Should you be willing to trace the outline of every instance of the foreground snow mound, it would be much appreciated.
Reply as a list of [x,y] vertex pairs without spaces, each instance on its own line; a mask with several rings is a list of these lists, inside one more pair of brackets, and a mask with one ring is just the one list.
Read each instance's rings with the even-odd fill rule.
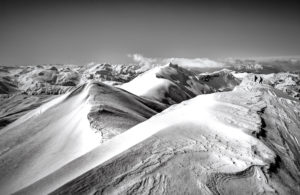
[[9,194],[29,185],[50,174],[66,164],[90,151],[96,147],[102,142],[124,131],[140,122],[145,120],[165,108],[159,104],[137,97],[122,90],[99,83],[91,83],[80,86],[75,90],[52,100],[30,112],[4,128],[0,132],[0,194]]
[[300,170],[299,142],[300,136],[300,106],[298,102],[286,98],[282,92],[278,91],[267,85],[263,85],[252,82],[245,82],[233,91],[200,96],[170,107],[161,113],[119,135],[32,185],[18,192],[18,194],[40,194],[44,193],[61,194],[201,194],[277,194],[299,194]]
[[206,94],[224,90],[231,90],[235,86],[239,84],[239,81],[232,76],[229,72],[218,72],[211,74],[201,75],[197,76],[196,74],[176,65],[170,64],[161,67],[157,67],[148,71],[131,81],[120,86],[122,88],[130,92],[139,96],[165,103],[170,105],[172,104],[179,103],[183,101],[194,97],[200,94]]

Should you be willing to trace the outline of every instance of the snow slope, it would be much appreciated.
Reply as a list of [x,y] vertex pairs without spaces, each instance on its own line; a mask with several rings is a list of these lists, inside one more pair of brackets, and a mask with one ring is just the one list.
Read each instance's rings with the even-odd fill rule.
[[139,96],[144,97],[171,105],[172,104],[179,103],[183,101],[194,97],[200,94],[205,94],[212,93],[217,91],[232,90],[235,86],[239,84],[239,80],[233,77],[230,72],[221,71],[219,72],[209,74],[197,75],[192,72],[185,69],[176,65],[170,64],[163,66],[154,68],[140,75],[136,78],[131,81],[120,86],[122,88],[130,92]]
[[153,99],[159,101],[165,98],[165,91],[168,91],[169,87],[175,84],[172,83],[172,82],[165,79],[157,79],[156,75],[161,69],[161,67],[156,67],[139,76],[132,81],[128,83],[126,83],[120,86],[120,88],[124,89],[138,96],[146,97],[150,99]]
[[73,96],[66,94],[45,104],[20,118],[18,120],[1,130],[0,135],[1,160],[0,169],[1,175],[0,184],[0,188],[3,194],[7,194],[12,192],[38,180],[62,166],[87,152],[99,145],[99,141],[92,131],[86,116],[90,110],[90,106],[86,98],[88,94],[86,89],[83,93]]
[[243,193],[296,194],[300,192],[299,157],[300,122],[300,106],[298,102],[267,85],[261,85],[250,81],[243,83],[233,91],[200,96],[170,107],[161,113],[119,135],[33,184],[21,190],[16,194],[37,194],[54,192],[52,194],[93,194],[97,193],[106,194],[117,194],[122,193],[139,194],[143,193],[154,194],[239,194]]
[[165,108],[164,106],[138,97],[128,93],[122,90],[99,83],[92,82],[81,86],[71,92],[65,94],[46,103],[23,116],[0,131],[0,171],[1,175],[0,182],[0,194],[9,194],[33,183],[48,175],[77,158],[92,150],[103,142],[135,125],[140,122],[145,120]]
[[53,96],[41,95],[36,96],[32,96],[24,94],[16,94],[8,97],[4,97],[2,98],[0,97],[1,104],[0,105],[0,129],[6,126],[19,118],[34,109],[49,101],[54,98]]

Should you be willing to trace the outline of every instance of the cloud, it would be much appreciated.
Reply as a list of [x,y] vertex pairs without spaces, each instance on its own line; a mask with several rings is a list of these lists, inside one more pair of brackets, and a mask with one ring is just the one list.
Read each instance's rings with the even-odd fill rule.
[[128,57],[132,58],[134,62],[140,63],[138,64],[141,65],[150,66],[156,64],[157,64],[157,59],[155,58],[149,58],[142,56],[144,55],[138,54],[128,54]]
[[222,63],[205,58],[168,58],[164,60],[167,64],[168,63],[172,62],[171,63],[180,65],[186,67],[198,67],[209,68],[222,67],[223,65],[223,63]]
[[289,70],[290,71],[299,71],[300,67],[300,57],[295,56],[289,57],[275,57],[253,58],[245,58],[241,59],[237,58],[227,58],[221,61],[217,61],[206,58],[181,58],[177,57],[169,58],[152,58],[146,57],[140,54],[129,54],[128,57],[132,58],[132,60],[142,66],[142,70],[147,70],[152,68],[156,66],[165,65],[170,63],[178,65],[185,68],[195,70],[206,71],[211,68],[215,70],[220,70],[225,68],[228,69],[240,71],[257,72],[268,71],[269,73],[274,72],[280,72]]
[[170,63],[176,64],[180,66],[186,67],[190,67],[197,68],[197,67],[202,68],[208,68],[223,67],[224,65],[223,63],[215,61],[205,58],[179,58],[175,57],[171,58],[152,58],[144,57],[143,55],[139,54],[129,54],[128,57],[132,58],[134,62],[136,62],[140,64],[140,65],[151,66],[160,65],[164,65]]

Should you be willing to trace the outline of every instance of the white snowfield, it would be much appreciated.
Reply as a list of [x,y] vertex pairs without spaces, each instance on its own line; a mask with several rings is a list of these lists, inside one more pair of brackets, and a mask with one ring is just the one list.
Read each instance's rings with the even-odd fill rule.
[[169,80],[158,78],[157,79],[156,74],[160,72],[160,71],[163,67],[167,67],[167,65],[160,67],[156,67],[150,70],[149,70],[142,74],[137,77],[133,80],[120,86],[119,87],[134,94],[138,96],[146,97],[150,99],[158,100],[162,100],[164,97],[164,93],[168,90],[170,86],[175,85],[173,84]]
[[[1,158],[0,169],[1,174],[0,181],[1,194],[9,194],[33,183],[48,175],[59,168],[84,154],[99,145],[99,141],[90,126],[87,115],[90,110],[90,106],[88,102],[88,87],[79,93],[72,96],[68,93],[57,98],[28,113],[13,123],[1,130],[0,135],[0,160]],[[29,124],[32,128],[26,128]]]
[[[27,182],[28,186],[18,185],[24,187],[20,192],[20,188],[16,189],[17,194],[46,194],[52,192],[67,183],[73,180],[77,186],[82,180],[74,180],[86,172],[100,166],[104,163],[120,156],[124,153],[126,160],[126,152],[130,148],[134,149],[137,144],[143,145],[142,150],[146,151],[149,146],[147,140],[151,138],[157,140],[158,144],[167,140],[171,143],[167,150],[179,151],[184,150],[199,152],[207,154],[206,158],[201,160],[206,174],[211,173],[221,173],[232,174],[243,171],[252,166],[262,166],[269,167],[276,162],[276,154],[273,149],[264,144],[261,140],[257,138],[262,132],[263,121],[260,114],[265,108],[269,106],[270,100],[276,106],[291,106],[296,108],[290,112],[299,112],[300,108],[299,103],[290,99],[286,99],[278,96],[282,95],[266,86],[254,86],[257,84],[249,82],[242,85],[232,92],[226,92],[207,95],[201,95],[192,99],[170,107],[164,111],[145,121],[85,154],[72,161],[61,168],[38,180],[30,180],[37,183]],[[273,188],[267,184],[267,180],[260,169],[255,169],[257,178],[254,178],[262,191],[272,193],[276,192]],[[27,169],[23,175],[19,175],[15,179],[21,177],[18,181],[25,180],[33,176],[31,171],[36,169]],[[125,188],[124,186],[120,186],[109,193],[116,193]],[[189,143],[194,143],[190,146],[185,146],[181,148],[180,144]],[[7,182],[2,188],[9,192],[13,188],[6,188]],[[198,182],[200,186],[205,186],[204,179]],[[265,118],[271,122],[278,119],[278,118]],[[85,183],[89,183],[89,177],[85,178]],[[299,127],[300,124],[294,121],[295,125]],[[99,175],[96,177],[106,177],[106,175]],[[75,189],[66,189],[69,192]],[[280,117],[280,114],[272,117]],[[280,101],[275,100],[279,97]],[[285,104],[280,103],[284,100]],[[11,179],[10,182],[15,183]]]
[[0,132],[0,194],[9,194],[33,183],[48,175],[77,158],[90,151],[107,139],[128,129],[138,123],[145,120],[166,107],[160,105],[133,95],[125,91],[97,82],[89,82],[66,94],[58,97],[29,112],[4,128]]

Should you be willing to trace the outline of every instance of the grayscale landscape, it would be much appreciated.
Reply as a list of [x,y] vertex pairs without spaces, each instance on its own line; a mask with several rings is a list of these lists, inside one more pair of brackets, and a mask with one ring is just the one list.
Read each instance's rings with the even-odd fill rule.
[[[35,1],[14,1],[1,3],[4,9],[0,37],[4,44],[0,45],[0,194],[38,195],[43,194],[192,194],[214,195],[267,194],[293,195],[300,194],[300,119],[300,22],[296,5],[283,3],[263,4],[254,1],[250,4],[237,3],[229,5],[225,3],[163,2],[132,1],[127,3],[121,2],[72,1],[39,3]],[[243,29],[252,25],[263,30],[257,31]],[[19,13],[13,16],[12,9]],[[107,15],[110,10],[116,15]],[[23,30],[15,31],[16,26]],[[229,28],[224,27],[222,20]]]

